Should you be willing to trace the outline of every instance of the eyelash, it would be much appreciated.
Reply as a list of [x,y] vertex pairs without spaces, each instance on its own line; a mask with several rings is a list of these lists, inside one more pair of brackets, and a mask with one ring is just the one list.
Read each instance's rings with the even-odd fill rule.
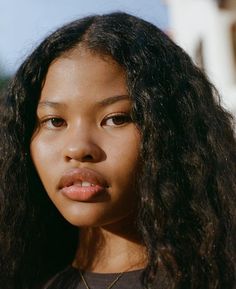
[[[101,124],[104,125],[108,126],[119,127],[131,122],[132,120],[130,115],[126,113],[116,113],[118,114],[111,115],[107,117],[103,120]],[[110,121],[108,120],[113,120],[114,122],[115,118],[119,122],[120,119],[121,123],[117,124],[114,123],[114,125],[108,125],[104,122]]]
[[[48,128],[53,129],[58,129],[62,127],[64,124],[65,126],[65,120],[62,119],[64,118],[56,117],[49,117],[51,118],[44,119],[40,122],[42,126],[48,126]],[[53,121],[58,121],[58,120],[62,122],[63,122],[63,124],[59,126],[55,126],[55,123],[53,126]],[[49,127],[50,126],[52,127]]]
[[[104,126],[116,127],[120,127],[132,121],[130,114],[124,113],[119,113],[112,115],[108,116],[102,120],[101,125]],[[61,127],[66,125],[66,123],[64,119],[59,117],[49,117],[51,118],[43,119],[40,123],[44,126],[48,126],[48,128],[53,129],[60,129]],[[56,121],[59,121],[61,124],[57,126],[58,125],[56,125],[52,123]],[[108,120],[109,121],[112,120],[113,122],[113,124],[107,124]],[[118,120],[118,124],[114,122]]]

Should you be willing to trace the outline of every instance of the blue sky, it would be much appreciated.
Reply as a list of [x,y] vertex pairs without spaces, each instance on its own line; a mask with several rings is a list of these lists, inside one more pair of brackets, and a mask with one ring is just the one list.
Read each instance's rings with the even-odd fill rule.
[[6,1],[2,0],[0,4],[0,68],[7,73],[14,73],[20,64],[24,59],[45,36],[61,25],[74,19],[96,13],[105,13],[118,10],[127,12],[143,18],[153,23],[163,29],[167,28],[168,24],[168,15],[166,7],[163,0],[8,0]]

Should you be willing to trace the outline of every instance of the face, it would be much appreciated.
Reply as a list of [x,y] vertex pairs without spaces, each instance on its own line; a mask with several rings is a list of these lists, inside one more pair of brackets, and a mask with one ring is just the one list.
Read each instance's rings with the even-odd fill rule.
[[78,226],[96,226],[115,225],[130,218],[136,207],[136,196],[134,186],[134,178],[138,165],[140,137],[137,127],[132,121],[130,116],[131,110],[131,102],[129,98],[123,69],[110,58],[105,58],[81,49],[76,49],[54,61],[49,68],[41,94],[37,109],[38,124],[31,141],[31,156],[40,178],[50,198],[61,213],[71,224]]

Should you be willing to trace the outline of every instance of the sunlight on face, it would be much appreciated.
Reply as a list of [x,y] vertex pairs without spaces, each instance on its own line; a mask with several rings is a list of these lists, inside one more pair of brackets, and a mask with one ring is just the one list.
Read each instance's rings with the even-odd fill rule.
[[128,95],[124,70],[110,58],[105,58],[81,49],[76,49],[54,61],[49,68],[39,102],[37,110],[38,126],[32,138],[31,147],[31,155],[36,168],[49,197],[64,217],[71,223],[77,226],[104,226],[125,220],[131,216],[136,206],[136,196],[134,186],[134,177],[138,167],[140,136],[138,130],[131,118],[131,102]]

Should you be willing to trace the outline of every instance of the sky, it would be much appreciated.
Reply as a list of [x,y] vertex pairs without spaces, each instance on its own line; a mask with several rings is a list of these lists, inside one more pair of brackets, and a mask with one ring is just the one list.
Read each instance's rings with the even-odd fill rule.
[[51,32],[62,25],[75,19],[83,17],[92,14],[100,14],[115,11],[124,11],[140,17],[156,25],[162,29],[166,29],[168,25],[168,15],[167,8],[163,0],[6,0],[0,0],[0,70],[6,74],[13,74],[29,53]]

